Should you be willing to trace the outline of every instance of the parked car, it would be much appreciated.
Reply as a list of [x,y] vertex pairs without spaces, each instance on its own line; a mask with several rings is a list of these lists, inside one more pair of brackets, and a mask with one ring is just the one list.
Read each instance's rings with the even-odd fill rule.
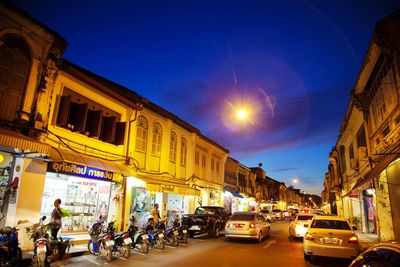
[[276,220],[282,220],[284,218],[283,215],[282,210],[280,209],[273,209],[272,211],[275,215],[276,216]]
[[270,225],[261,214],[254,212],[235,212],[231,217],[226,224],[225,229],[225,237],[230,238],[238,238],[255,239],[261,242],[265,237],[269,237],[271,233]]
[[384,267],[399,266],[400,264],[400,244],[393,242],[385,242],[373,246],[369,248],[360,254],[348,267],[354,267],[375,266],[380,267],[380,266]]
[[197,234],[202,234],[207,233],[215,237],[219,237],[221,232],[224,228],[227,221],[231,215],[225,208],[216,206],[201,206],[197,207],[194,214],[184,214],[182,217],[182,225],[186,227],[190,238]]
[[358,239],[357,235],[353,231],[346,219],[338,216],[314,216],[314,217],[310,224],[304,224],[304,227],[308,227],[308,228],[303,240],[304,256],[304,260],[311,260],[311,256],[321,256],[343,258],[356,258],[360,251]]
[[276,217],[275,212],[274,214],[271,210],[267,210],[265,209],[260,211],[261,215],[263,215],[267,222],[272,223],[270,222],[274,222],[276,221]]
[[288,210],[283,210],[282,212],[283,220],[290,220],[291,216],[291,212]]
[[313,214],[305,213],[298,213],[295,218],[291,223],[289,227],[289,234],[290,238],[303,237],[304,237],[305,234],[307,230],[307,227],[304,227],[305,224],[310,225],[311,221],[312,220],[314,216]]

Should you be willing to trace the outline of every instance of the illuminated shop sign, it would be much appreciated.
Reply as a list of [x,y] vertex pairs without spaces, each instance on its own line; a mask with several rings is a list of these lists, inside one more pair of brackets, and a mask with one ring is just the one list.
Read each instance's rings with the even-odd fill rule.
[[48,164],[48,170],[49,172],[53,172],[76,176],[87,178],[102,180],[109,180],[111,181],[113,177],[113,172],[108,171],[100,169],[89,167],[84,165],[80,165],[72,163],[62,162],[52,162]]

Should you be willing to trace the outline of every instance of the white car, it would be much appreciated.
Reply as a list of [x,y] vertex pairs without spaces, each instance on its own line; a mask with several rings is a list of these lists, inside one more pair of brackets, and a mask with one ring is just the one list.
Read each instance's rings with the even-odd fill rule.
[[297,214],[295,218],[291,223],[289,228],[289,232],[290,238],[303,237],[304,237],[305,234],[307,230],[307,227],[304,227],[305,224],[310,225],[311,222],[314,216],[314,214],[304,213],[300,213],[302,214]]
[[236,238],[255,239],[260,243],[266,237],[270,237],[271,233],[270,225],[261,214],[253,212],[235,212],[231,217],[226,224],[225,229],[225,237],[230,238]]
[[304,260],[311,260],[311,256],[321,256],[341,258],[355,258],[358,256],[360,249],[357,235],[353,231],[346,219],[338,216],[315,216],[309,225],[305,223],[304,227],[308,227],[308,228],[303,240],[304,254]]

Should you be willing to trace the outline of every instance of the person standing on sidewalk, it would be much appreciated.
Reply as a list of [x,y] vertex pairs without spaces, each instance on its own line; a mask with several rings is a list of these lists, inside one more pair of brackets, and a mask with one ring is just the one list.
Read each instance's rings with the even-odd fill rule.
[[159,222],[160,218],[161,218],[159,208],[158,210],[159,206],[158,203],[155,203],[154,207],[151,213],[151,214],[153,217],[154,223],[157,224]]
[[51,215],[51,219],[50,221],[52,224],[51,235],[54,240],[57,240],[57,234],[61,227],[61,219],[63,215],[60,205],[61,203],[61,199],[56,199],[54,202],[54,209]]

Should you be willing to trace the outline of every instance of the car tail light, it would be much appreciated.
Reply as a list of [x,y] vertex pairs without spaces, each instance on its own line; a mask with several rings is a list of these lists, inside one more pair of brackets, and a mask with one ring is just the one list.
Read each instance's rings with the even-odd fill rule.
[[110,235],[106,235],[104,238],[104,240],[109,241],[107,240],[111,240],[111,236]]
[[308,233],[306,233],[306,235],[304,237],[305,240],[314,240],[314,238],[312,234]]
[[255,223],[250,223],[249,226],[249,228],[256,228],[256,227]]
[[353,236],[349,238],[348,243],[351,244],[357,244],[358,243],[358,239],[357,236]]

